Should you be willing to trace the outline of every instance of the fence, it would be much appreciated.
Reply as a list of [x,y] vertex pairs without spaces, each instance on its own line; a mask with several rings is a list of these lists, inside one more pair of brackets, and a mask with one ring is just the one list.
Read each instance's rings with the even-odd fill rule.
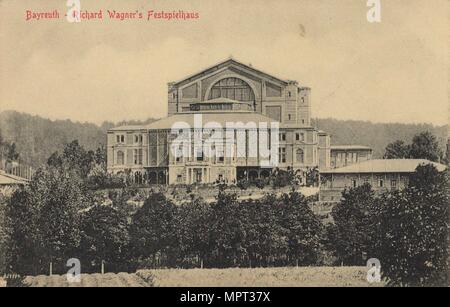
[[2,160],[1,162],[0,160],[0,170],[3,170],[5,173],[19,177],[29,180],[31,180],[33,176],[34,172],[33,168],[30,166],[18,163],[19,162],[7,162],[6,160]]

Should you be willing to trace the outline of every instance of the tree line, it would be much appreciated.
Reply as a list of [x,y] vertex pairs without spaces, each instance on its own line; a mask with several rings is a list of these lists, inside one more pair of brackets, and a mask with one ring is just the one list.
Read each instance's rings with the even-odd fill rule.
[[[112,190],[107,195],[83,189],[83,181],[75,172],[53,168],[39,171],[29,186],[15,192],[4,206],[1,249],[3,253],[2,272],[26,275],[48,274],[50,262],[55,273],[67,273],[65,263],[70,258],[79,258],[82,264],[82,272],[99,272],[103,261],[108,272],[133,271],[139,268],[187,268],[198,267],[209,268],[336,265],[365,265],[368,258],[377,258],[381,261],[383,278],[391,285],[443,285],[447,283],[448,186],[446,173],[440,173],[431,165],[418,166],[406,190],[387,192],[378,196],[366,185],[345,190],[342,201],[334,207],[331,215],[334,222],[327,224],[312,212],[309,200],[295,191],[279,196],[270,195],[258,200],[242,200],[222,189],[213,203],[206,203],[193,195],[190,202],[177,206],[162,194],[155,192],[143,197],[134,189]],[[132,206],[130,200],[143,199],[143,204]]]
[[87,151],[75,141],[66,145],[64,150],[51,156],[46,167],[39,169],[29,185],[18,190],[10,197],[0,197],[0,273],[15,273],[23,275],[48,274],[50,262],[56,274],[67,272],[65,264],[69,258],[80,258],[83,272],[99,272],[102,261],[110,272],[133,271],[139,268],[200,267],[205,268],[326,265],[365,265],[368,258],[377,258],[381,261],[383,277],[392,285],[441,285],[446,284],[449,210],[448,174],[439,172],[431,165],[420,165],[410,179],[407,189],[376,195],[369,185],[344,190],[342,201],[335,206],[331,214],[332,222],[327,224],[311,211],[314,199],[305,197],[294,191],[280,196],[270,195],[258,200],[240,200],[221,186],[216,202],[206,203],[192,192],[190,201],[182,205],[175,205],[164,194],[151,192],[147,195],[130,185],[120,189],[98,190],[92,182],[102,182],[102,176],[106,176],[104,150]]

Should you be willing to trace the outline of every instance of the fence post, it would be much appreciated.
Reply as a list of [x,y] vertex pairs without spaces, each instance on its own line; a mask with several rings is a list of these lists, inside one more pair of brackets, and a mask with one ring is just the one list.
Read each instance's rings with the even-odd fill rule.
[[49,276],[52,276],[53,272],[52,262],[50,262],[49,267]]
[[101,263],[101,273],[103,276],[104,272],[104,260],[102,260]]

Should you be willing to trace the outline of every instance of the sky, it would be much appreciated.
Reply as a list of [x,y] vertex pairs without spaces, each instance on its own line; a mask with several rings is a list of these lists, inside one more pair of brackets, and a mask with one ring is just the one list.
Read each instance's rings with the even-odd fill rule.
[[[81,0],[81,11],[103,11],[104,19],[69,23],[63,16],[67,10],[66,0],[17,1],[0,0],[0,110],[15,110],[54,119],[70,119],[74,121],[101,123],[105,121],[142,120],[151,117],[164,117],[167,113],[167,83],[181,79],[230,57],[281,78],[298,81],[300,85],[312,87],[312,117],[362,120],[386,122],[447,124],[449,120],[449,19],[448,0],[381,0],[381,23],[368,23],[366,16],[368,9],[365,0],[189,0],[131,1]],[[195,20],[146,20],[147,10],[198,12],[199,18]],[[107,9],[125,12],[138,10],[144,13],[144,20],[108,20]],[[26,11],[41,12],[55,10],[61,14],[60,19],[26,21]]]

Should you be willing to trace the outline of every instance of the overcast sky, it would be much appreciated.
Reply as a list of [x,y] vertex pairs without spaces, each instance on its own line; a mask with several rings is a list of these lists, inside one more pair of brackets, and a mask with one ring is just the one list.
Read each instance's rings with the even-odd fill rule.
[[84,21],[80,23],[68,23],[62,15],[60,20],[25,21],[25,10],[45,11],[58,9],[61,15],[67,11],[66,0],[40,1],[22,1],[0,0],[0,110],[12,109],[51,118],[95,122],[162,117],[167,114],[167,82],[177,80],[232,56],[237,60],[285,79],[292,79],[312,88],[312,117],[365,120],[376,122],[432,123],[442,125],[448,122],[447,68],[449,28],[447,0],[382,0],[381,23],[369,23],[366,18],[366,0],[269,0],[125,1],[81,0],[81,9],[92,11],[114,9],[123,11],[174,10],[197,11],[201,17],[195,21],[110,21],[105,15],[103,21]]

